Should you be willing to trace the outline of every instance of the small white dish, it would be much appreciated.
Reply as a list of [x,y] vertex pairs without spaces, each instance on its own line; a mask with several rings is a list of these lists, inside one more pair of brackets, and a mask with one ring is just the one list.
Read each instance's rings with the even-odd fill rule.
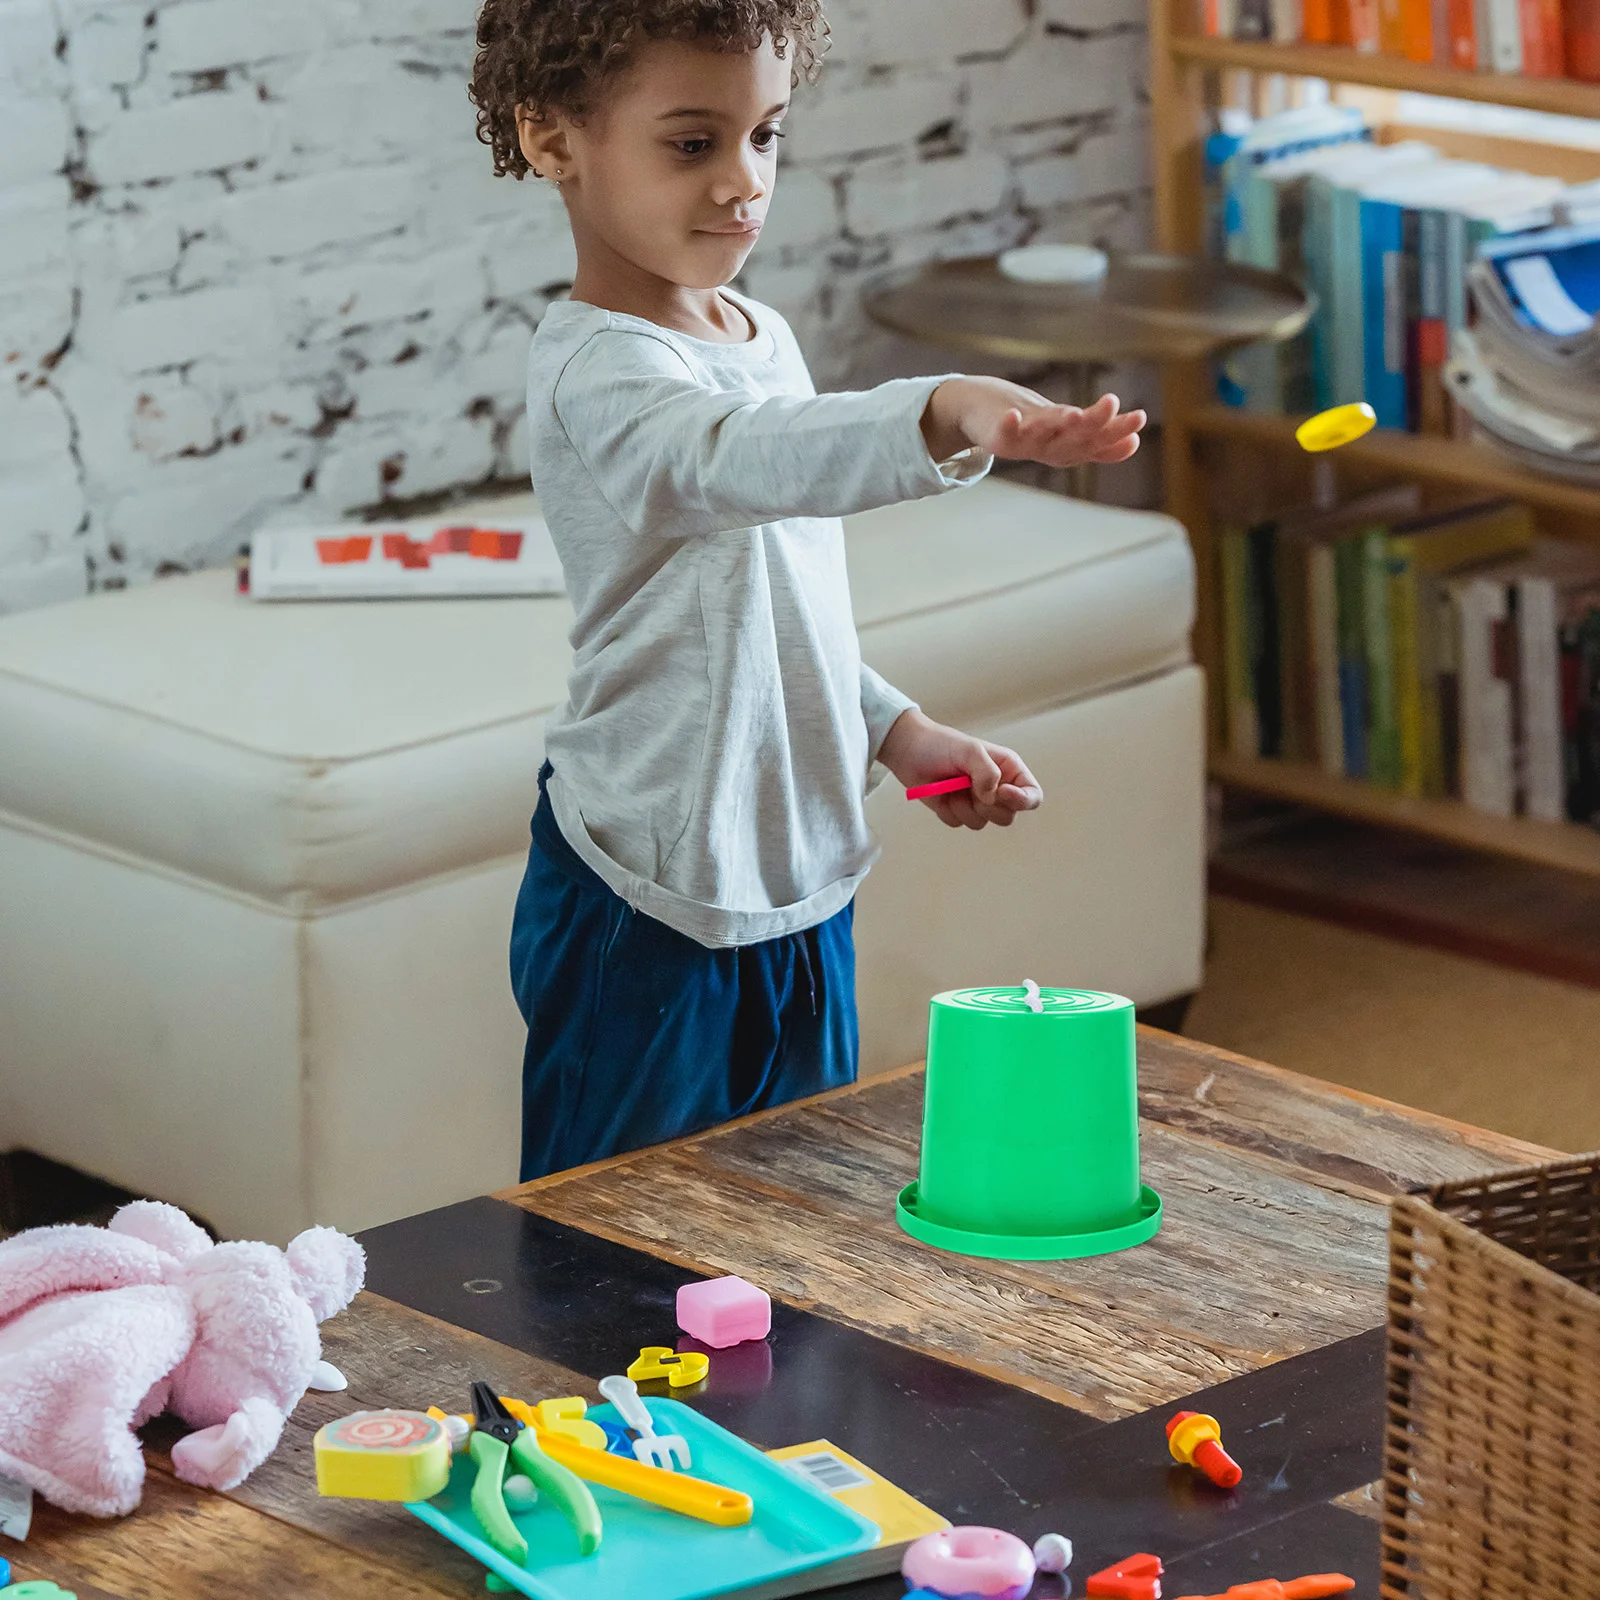
[[1093,284],[1106,276],[1109,262],[1106,252],[1092,246],[1077,244],[1035,244],[1007,250],[998,257],[998,265],[1002,274],[1017,281],[1058,284]]

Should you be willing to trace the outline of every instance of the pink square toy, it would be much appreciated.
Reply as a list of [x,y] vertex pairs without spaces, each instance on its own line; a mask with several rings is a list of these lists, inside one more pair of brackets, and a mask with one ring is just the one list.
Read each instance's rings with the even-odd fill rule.
[[722,1349],[746,1341],[766,1338],[771,1329],[771,1300],[766,1292],[736,1276],[727,1276],[681,1286],[677,1293],[676,1316],[680,1330],[713,1349]]

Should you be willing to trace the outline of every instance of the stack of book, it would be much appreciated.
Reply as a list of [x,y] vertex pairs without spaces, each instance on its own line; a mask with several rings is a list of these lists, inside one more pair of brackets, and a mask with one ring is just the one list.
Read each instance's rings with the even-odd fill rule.
[[1305,282],[1318,299],[1307,333],[1283,345],[1248,347],[1225,362],[1219,383],[1225,401],[1271,412],[1303,412],[1364,399],[1373,406],[1381,426],[1424,433],[1453,432],[1445,375],[1452,340],[1468,327],[1468,279],[1474,260],[1496,241],[1547,231],[1593,201],[1586,187],[1441,156],[1423,141],[1377,144],[1353,108],[1328,106],[1262,119],[1239,139],[1214,141],[1223,251],[1231,259],[1289,274]]
[[1600,226],[1590,224],[1486,243],[1467,274],[1475,315],[1472,326],[1453,333],[1447,379],[1452,398],[1503,448],[1535,469],[1600,487],[1600,337],[1595,318],[1600,309]]
[[1419,798],[1459,798],[1488,813],[1600,824],[1600,550],[1537,540],[1528,508],[1505,500],[1424,511],[1416,485],[1374,492],[1332,509],[1294,511],[1249,527],[1225,530],[1221,541],[1227,739],[1233,755],[1283,757]]
[[1373,53],[1387,53],[1419,63],[1531,77],[1570,77],[1600,82],[1600,0],[1202,0],[1203,26],[1210,36],[1275,42],[1342,45]]

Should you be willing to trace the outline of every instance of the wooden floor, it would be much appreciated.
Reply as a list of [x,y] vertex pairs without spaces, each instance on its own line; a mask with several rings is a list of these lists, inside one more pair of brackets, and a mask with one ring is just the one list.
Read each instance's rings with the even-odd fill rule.
[[1456,847],[1438,840],[1286,807],[1256,807],[1225,826],[1224,839],[1210,866],[1212,891],[1279,910],[1310,916],[1563,981],[1600,988],[1600,879]]

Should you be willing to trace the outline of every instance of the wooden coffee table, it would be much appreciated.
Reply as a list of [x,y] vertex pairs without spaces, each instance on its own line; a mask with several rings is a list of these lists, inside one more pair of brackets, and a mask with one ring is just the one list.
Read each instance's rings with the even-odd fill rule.
[[[147,1432],[150,1473],[141,1510],[108,1524],[39,1508],[26,1545],[0,1541],[18,1576],[52,1578],[84,1599],[175,1600],[480,1596],[481,1569],[398,1507],[318,1499],[309,1441],[321,1423],[360,1407],[462,1405],[477,1376],[521,1395],[586,1394],[646,1344],[673,1342],[672,1295],[695,1273],[737,1271],[774,1293],[773,1339],[719,1354],[695,1405],[763,1447],[829,1437],[952,1518],[1074,1539],[1074,1580],[1133,1550],[1155,1550],[1169,1563],[1166,1594],[1210,1593],[1246,1579],[1342,1568],[1376,1596],[1377,1525],[1350,1505],[1378,1473],[1388,1199],[1410,1187],[1547,1158],[1540,1148],[1388,1104],[1163,1034],[1140,1030],[1143,1174],[1167,1202],[1161,1235],[1129,1253],[1081,1262],[1006,1264],[940,1254],[905,1237],[893,1223],[893,1195],[916,1173],[922,1078],[914,1067],[686,1140],[378,1228],[367,1234],[370,1291],[324,1329],[327,1354],[351,1379],[346,1394],[306,1396],[273,1459],[230,1495],[195,1491],[173,1479],[166,1449],[179,1432],[163,1421]],[[1217,1415],[1247,1477],[1232,1497],[1217,1494],[1166,1458],[1163,1425],[1178,1399]],[[888,1577],[834,1593],[891,1600],[904,1586]],[[1062,1595],[1061,1581],[1041,1578],[1037,1596]]]

